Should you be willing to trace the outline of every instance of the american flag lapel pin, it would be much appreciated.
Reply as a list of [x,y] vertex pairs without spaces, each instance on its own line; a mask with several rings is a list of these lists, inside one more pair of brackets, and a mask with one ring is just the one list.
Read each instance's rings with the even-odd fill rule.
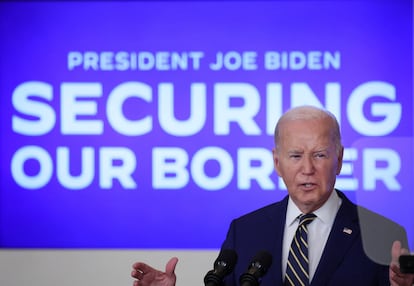
[[352,229],[345,227],[343,228],[343,232],[349,235],[352,234]]

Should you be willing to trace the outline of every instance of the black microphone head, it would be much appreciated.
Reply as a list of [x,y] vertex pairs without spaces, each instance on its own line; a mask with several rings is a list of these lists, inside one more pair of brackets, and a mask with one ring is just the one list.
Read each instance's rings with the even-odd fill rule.
[[261,251],[256,254],[256,255],[251,262],[249,266],[249,270],[254,270],[254,275],[258,277],[261,277],[265,275],[267,271],[270,267],[272,263],[272,255],[267,251]]
[[237,254],[234,250],[230,249],[222,249],[219,254],[218,258],[215,260],[214,265],[214,269],[217,270],[221,269],[223,271],[224,275],[230,274],[233,270],[236,264],[238,259]]
[[239,281],[241,286],[259,286],[261,282],[261,278],[265,275],[267,271],[270,267],[272,263],[272,257],[270,253],[266,251],[259,251],[251,261],[246,272],[239,277]]
[[235,251],[230,249],[222,249],[219,254],[218,258],[214,261],[214,269],[209,271],[204,278],[205,286],[222,286],[223,284],[224,277],[228,275],[233,271],[235,266],[237,262],[237,255]]

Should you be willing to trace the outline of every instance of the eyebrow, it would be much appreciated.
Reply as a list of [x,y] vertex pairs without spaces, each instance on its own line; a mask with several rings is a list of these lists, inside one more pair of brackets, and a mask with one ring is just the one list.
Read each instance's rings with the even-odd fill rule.
[[[312,153],[328,152],[329,152],[329,146],[328,148],[320,149],[310,152],[310,153],[314,154]],[[293,149],[295,150],[288,150],[287,153],[297,153],[295,154],[301,153],[305,153],[305,151],[301,150],[297,150]]]
[[304,153],[304,151],[296,150],[288,150],[287,153]]

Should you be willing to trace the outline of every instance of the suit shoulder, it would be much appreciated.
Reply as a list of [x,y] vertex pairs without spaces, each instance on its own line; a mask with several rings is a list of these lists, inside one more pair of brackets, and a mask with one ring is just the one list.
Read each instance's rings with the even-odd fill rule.
[[245,214],[233,220],[236,222],[242,222],[253,221],[272,219],[279,217],[285,212],[287,204],[284,200],[279,201],[262,207]]

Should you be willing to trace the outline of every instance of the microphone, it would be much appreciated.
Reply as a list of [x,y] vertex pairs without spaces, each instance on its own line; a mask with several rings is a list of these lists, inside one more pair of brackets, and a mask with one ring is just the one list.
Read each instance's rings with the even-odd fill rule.
[[209,271],[204,278],[204,286],[223,286],[223,278],[232,272],[237,262],[237,254],[234,250],[228,249],[222,249],[214,263],[214,269]]
[[260,278],[264,276],[272,263],[272,257],[270,253],[266,251],[259,251],[250,263],[246,272],[240,276],[239,282],[241,286],[259,286],[261,281],[260,282]]

